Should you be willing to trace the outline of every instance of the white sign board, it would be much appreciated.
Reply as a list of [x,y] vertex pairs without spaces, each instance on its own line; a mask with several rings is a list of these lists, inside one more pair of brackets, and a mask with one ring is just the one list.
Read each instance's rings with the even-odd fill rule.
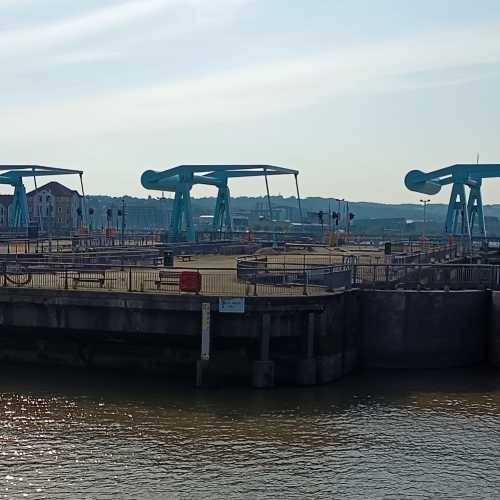
[[230,313],[241,314],[245,312],[245,297],[219,297],[219,313]]

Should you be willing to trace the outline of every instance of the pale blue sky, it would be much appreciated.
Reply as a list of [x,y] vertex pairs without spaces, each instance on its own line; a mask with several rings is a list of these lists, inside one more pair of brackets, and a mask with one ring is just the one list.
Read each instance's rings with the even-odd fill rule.
[[[428,170],[459,162],[473,162],[479,150],[483,162],[500,162],[499,128],[500,103],[500,1],[494,0],[179,0],[0,0],[0,107],[3,127],[0,136],[0,163],[36,163],[85,169],[87,190],[93,193],[145,195],[138,178],[145,169],[165,169],[181,163],[268,163],[300,169],[303,195],[339,196],[355,200],[401,202],[418,200],[418,194],[405,191],[402,178],[409,169]],[[234,195],[252,195],[264,192],[263,181],[236,180],[231,187]],[[272,178],[273,193],[293,194],[292,179]],[[500,179],[485,186],[485,202],[500,202]],[[212,194],[211,188],[195,188],[194,195]],[[435,202],[446,200],[447,192],[435,198]]]

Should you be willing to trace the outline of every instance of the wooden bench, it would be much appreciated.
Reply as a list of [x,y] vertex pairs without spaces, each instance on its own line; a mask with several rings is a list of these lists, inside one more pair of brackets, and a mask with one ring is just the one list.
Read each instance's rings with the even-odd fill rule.
[[97,283],[102,288],[105,283],[105,271],[77,271],[76,276],[72,276],[71,278],[73,282],[73,288],[77,287],[78,283]]
[[162,285],[175,286],[179,289],[180,283],[180,278],[181,274],[180,272],[164,271],[159,272],[158,280],[155,280],[155,284],[158,291]]
[[192,261],[193,259],[193,255],[187,254],[180,254],[182,255],[178,255],[178,258],[182,260],[184,262],[188,261]]

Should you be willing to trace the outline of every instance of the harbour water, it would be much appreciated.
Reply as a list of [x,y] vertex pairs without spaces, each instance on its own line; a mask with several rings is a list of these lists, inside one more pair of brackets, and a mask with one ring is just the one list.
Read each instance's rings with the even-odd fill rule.
[[416,372],[395,371],[359,373],[327,386],[308,388],[283,388],[265,391],[237,388],[214,390],[195,390],[189,385],[170,385],[151,377],[3,366],[0,377],[0,498],[72,499],[223,498],[261,499],[282,498],[397,499],[500,499],[500,372],[483,369]]

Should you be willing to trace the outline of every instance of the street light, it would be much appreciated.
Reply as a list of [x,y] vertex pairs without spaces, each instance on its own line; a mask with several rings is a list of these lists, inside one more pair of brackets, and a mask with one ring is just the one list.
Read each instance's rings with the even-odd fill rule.
[[420,202],[423,203],[424,213],[423,232],[422,230],[423,236],[425,236],[426,222],[426,210],[427,204],[432,200],[428,199],[420,199]]

